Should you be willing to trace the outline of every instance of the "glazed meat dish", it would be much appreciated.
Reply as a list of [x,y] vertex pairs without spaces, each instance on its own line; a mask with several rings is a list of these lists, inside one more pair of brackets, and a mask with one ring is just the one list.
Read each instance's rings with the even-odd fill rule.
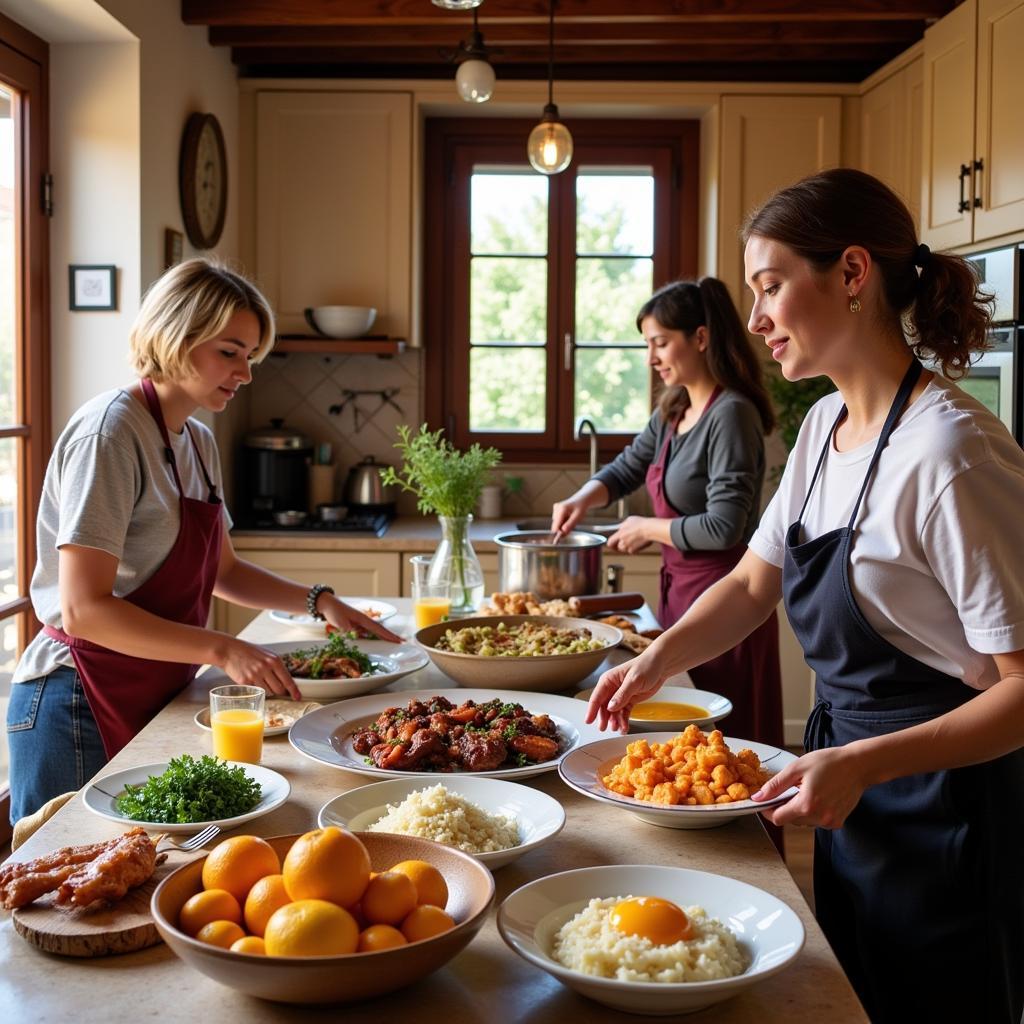
[[457,707],[444,697],[435,696],[425,701],[412,698],[404,709],[395,707],[384,710],[369,728],[354,731],[351,736],[355,750],[376,767],[394,771],[481,772],[532,765],[553,759],[561,751],[557,727],[547,715],[533,715],[520,704],[504,703],[497,699],[480,705],[469,699]]

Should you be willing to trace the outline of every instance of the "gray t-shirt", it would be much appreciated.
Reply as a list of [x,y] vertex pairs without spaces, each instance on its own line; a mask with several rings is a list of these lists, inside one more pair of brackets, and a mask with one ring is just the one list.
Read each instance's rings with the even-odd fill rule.
[[[37,563],[29,591],[37,619],[45,624],[61,628],[61,608],[58,581],[58,548],[67,543],[109,552],[119,560],[113,592],[119,598],[137,589],[163,564],[177,538],[180,522],[179,496],[158,427],[150,412],[124,389],[103,392],[80,408],[72,417],[58,439],[46,470],[37,523]],[[68,647],[39,633],[25,650],[15,670],[13,683],[35,679],[62,665],[73,665]],[[185,496],[206,500],[209,491],[187,429],[178,434],[169,434]],[[221,470],[213,434],[204,424],[190,418],[189,426],[217,492],[223,497]],[[225,510],[225,527],[230,528],[230,518]]]
[[[759,413],[751,401],[736,391],[723,390],[687,433],[672,435],[664,481],[665,497],[679,515],[671,520],[671,541],[680,550],[724,550],[749,541],[757,525],[765,465],[763,429]],[[643,486],[648,467],[658,459],[671,428],[656,411],[642,433],[611,463],[598,472],[595,478],[606,485],[612,501]]]

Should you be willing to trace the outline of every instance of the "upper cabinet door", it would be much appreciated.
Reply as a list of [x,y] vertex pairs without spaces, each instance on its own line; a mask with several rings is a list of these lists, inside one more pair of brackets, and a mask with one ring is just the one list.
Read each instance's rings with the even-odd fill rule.
[[308,332],[302,309],[320,305],[366,305],[379,310],[373,333],[406,338],[410,328],[411,197],[411,95],[406,93],[312,92],[267,92],[257,95],[256,238],[257,277],[277,312],[280,333]]
[[924,115],[923,136],[924,158],[922,193],[922,235],[933,248],[944,250],[972,242],[971,169],[974,152],[974,107],[976,28],[976,0],[967,0],[925,32],[924,75]]
[[1024,0],[979,0],[977,53],[978,57],[976,141],[976,155],[983,162],[975,186],[975,195],[980,202],[974,209],[974,239],[978,240],[1024,230]]

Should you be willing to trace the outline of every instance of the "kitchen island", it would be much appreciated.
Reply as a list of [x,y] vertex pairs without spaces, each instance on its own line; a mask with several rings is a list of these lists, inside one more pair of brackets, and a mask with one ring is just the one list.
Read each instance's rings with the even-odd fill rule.
[[[617,1012],[577,995],[508,949],[498,934],[493,909],[486,925],[462,953],[424,981],[388,996],[342,1008],[285,1006],[246,997],[189,969],[163,944],[135,953],[83,961],[41,953],[15,933],[9,913],[0,912],[0,1012],[6,1020],[21,1022],[74,1020],[134,1024],[139,1020],[243,1022],[335,1019],[372,1024],[394,1021],[423,1024],[446,1017],[470,1024],[562,1024],[571,1018],[597,1022],[650,1019]],[[656,864],[682,866],[731,876],[774,893],[798,913],[807,931],[807,943],[792,966],[735,998],[687,1018],[726,1024],[828,1020],[834,1024],[868,1020],[801,894],[755,815],[708,830],[677,830],[650,825],[619,809],[587,799],[564,785],[553,771],[525,781],[561,801],[566,811],[566,827],[555,839],[496,872],[496,907],[511,891],[534,879],[568,869],[605,864]],[[319,808],[336,794],[377,780],[326,766],[300,756],[283,736],[266,739],[262,763],[287,777],[293,790],[284,806],[236,830],[268,836],[303,832],[315,827]],[[103,774],[189,752],[198,755],[210,750],[210,735],[194,725],[194,714],[207,703],[208,684],[200,677],[108,764]],[[18,860],[32,859],[60,846],[109,839],[124,830],[88,812],[78,795],[14,854]],[[261,614],[241,635],[254,641],[303,640],[301,635]],[[388,687],[394,690],[451,688],[453,684],[432,665]],[[389,598],[400,613],[387,624],[403,635],[410,635],[409,600]]]

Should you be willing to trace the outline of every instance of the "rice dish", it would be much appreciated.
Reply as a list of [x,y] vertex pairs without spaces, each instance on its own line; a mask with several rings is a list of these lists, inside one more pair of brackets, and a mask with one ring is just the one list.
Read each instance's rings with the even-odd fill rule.
[[705,910],[697,905],[683,908],[697,934],[693,939],[657,946],[648,938],[622,932],[611,923],[611,911],[619,903],[632,897],[592,898],[587,905],[555,934],[552,956],[559,964],[585,974],[624,981],[670,983],[707,981],[732,977],[743,973],[749,965],[747,955],[730,929],[717,919],[708,917]]
[[394,833],[430,839],[472,854],[490,853],[508,849],[520,844],[519,825],[512,816],[491,814],[458,794],[450,792],[441,784],[409,793],[399,805],[389,804],[386,814],[368,827],[368,831]]

